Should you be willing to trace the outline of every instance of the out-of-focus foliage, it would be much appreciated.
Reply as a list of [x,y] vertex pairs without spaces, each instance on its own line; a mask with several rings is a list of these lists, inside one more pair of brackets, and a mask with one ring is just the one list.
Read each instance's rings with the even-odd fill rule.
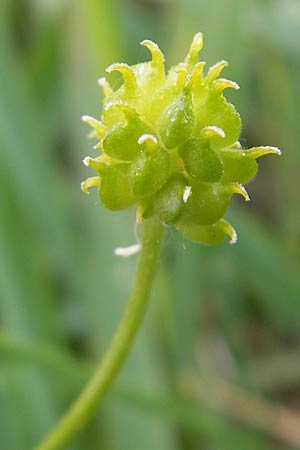
[[[238,200],[228,217],[235,225],[240,239],[235,247],[223,246],[210,248],[189,243],[173,231],[169,233],[148,317],[128,362],[111,393],[97,416],[70,450],[228,450],[269,450],[299,448],[300,442],[296,409],[300,407],[300,277],[299,143],[300,139],[300,4],[298,0],[184,0],[87,0],[80,2],[44,0],[2,0],[0,7],[0,395],[0,448],[4,450],[30,450],[55,422],[78,392],[107,344],[121,314],[133,274],[136,259],[120,260],[112,254],[115,247],[130,244],[136,239],[133,213],[107,213],[93,194],[88,201],[80,191],[80,182],[85,176],[80,161],[90,148],[80,116],[87,112],[99,116],[101,96],[96,80],[110,63],[144,61],[148,54],[135,43],[146,38],[156,41],[167,54],[171,65],[181,59],[194,33],[202,30],[206,40],[203,57],[210,64],[223,57],[231,62],[225,77],[237,80],[241,87],[239,94],[230,94],[243,119],[242,146],[273,145],[283,148],[283,158],[261,161],[262,170],[248,187],[252,202],[240,209]],[[221,399],[236,395],[227,385],[243,388],[235,408]],[[206,395],[199,395],[197,382],[184,374],[192,368],[204,385]],[[271,426],[268,421],[283,411],[285,422]],[[249,413],[248,396],[254,400],[254,416]],[[192,398],[191,402],[182,397],[184,393]]]

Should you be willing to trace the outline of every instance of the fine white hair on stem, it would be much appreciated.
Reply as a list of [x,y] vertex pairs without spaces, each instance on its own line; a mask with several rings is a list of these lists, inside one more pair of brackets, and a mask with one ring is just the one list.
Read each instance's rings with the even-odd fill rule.
[[126,247],[118,247],[114,249],[114,254],[121,257],[128,257],[138,253],[141,249],[141,245],[139,244],[133,244],[133,245]]

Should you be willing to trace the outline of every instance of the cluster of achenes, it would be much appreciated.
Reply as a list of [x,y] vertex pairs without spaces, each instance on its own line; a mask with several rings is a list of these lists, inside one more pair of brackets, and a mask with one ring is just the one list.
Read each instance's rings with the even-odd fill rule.
[[140,43],[149,49],[152,55],[152,61],[131,66],[124,64],[112,64],[106,72],[119,71],[125,82],[114,92],[104,77],[99,80],[104,92],[104,101],[101,122],[89,116],[82,117],[94,130],[92,134],[101,141],[94,147],[101,149],[100,157],[94,158],[86,157],[83,162],[97,171],[98,175],[82,182],[82,188],[86,193],[91,186],[97,186],[101,201],[106,208],[116,211],[137,205],[137,221],[155,216],[161,223],[176,227],[188,238],[195,241],[212,244],[220,243],[229,234],[232,243],[236,241],[236,232],[224,218],[232,194],[240,194],[249,201],[248,194],[242,185],[254,177],[257,171],[257,158],[269,153],[280,154],[280,150],[273,147],[257,147],[243,150],[238,140],[241,128],[241,119],[233,105],[227,102],[223,94],[225,88],[240,88],[235,82],[219,77],[223,68],[227,66],[227,61],[220,61],[203,74],[205,62],[198,62],[198,56],[203,44],[202,33],[197,33],[194,38],[185,61],[172,67],[166,76],[164,65],[164,56],[156,44],[148,39]]

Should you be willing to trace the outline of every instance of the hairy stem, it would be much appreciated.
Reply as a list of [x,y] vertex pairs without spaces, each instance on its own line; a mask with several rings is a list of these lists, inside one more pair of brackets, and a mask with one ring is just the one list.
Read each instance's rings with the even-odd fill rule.
[[119,371],[133,343],[136,334],[142,321],[148,302],[158,260],[164,232],[164,228],[156,221],[149,219],[145,221],[143,242],[135,278],[127,306],[115,334],[107,351],[91,379],[67,412],[56,426],[34,450],[58,450],[62,449],[77,435],[97,409],[102,398],[112,383]]

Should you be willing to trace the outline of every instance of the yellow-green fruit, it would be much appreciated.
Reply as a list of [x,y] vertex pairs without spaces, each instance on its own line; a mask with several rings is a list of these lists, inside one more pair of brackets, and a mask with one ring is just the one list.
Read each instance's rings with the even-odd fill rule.
[[99,195],[101,201],[105,207],[113,211],[125,209],[134,204],[135,200],[130,188],[129,179],[129,175],[130,165],[127,163],[119,163],[111,165],[103,166],[100,171],[101,178]]
[[113,158],[124,161],[130,161],[137,157],[140,151],[140,147],[138,143],[138,140],[141,135],[152,131],[149,126],[145,123],[135,111],[127,112],[127,123],[119,123],[110,130],[106,135],[103,141],[103,149],[106,154]]
[[187,203],[187,206],[184,221],[195,224],[204,225],[212,224],[218,221],[225,213],[228,207],[230,198],[232,194],[226,186],[219,183],[210,183],[198,182],[192,181],[192,191]]
[[141,197],[150,196],[157,192],[165,182],[169,173],[169,154],[165,149],[158,147],[153,149],[143,151],[140,154],[132,164],[130,170],[130,183],[133,194],[137,197]]
[[[215,148],[222,148],[227,147],[235,143],[239,137],[241,129],[241,120],[239,115],[232,104],[228,103],[223,94],[223,89],[214,89],[212,85],[209,94],[205,103],[197,105],[196,110],[196,119],[195,128],[200,130],[208,126],[212,125],[221,129],[224,131],[224,137],[220,136],[216,136],[214,139],[214,144]],[[239,87],[235,84],[230,85],[224,85],[224,88],[229,87],[234,87],[235,90]]]
[[162,223],[172,225],[179,221],[186,207],[186,203],[184,200],[184,195],[188,186],[188,180],[182,175],[178,173],[171,176],[169,180],[165,184],[156,195],[153,201],[153,210],[156,215]]
[[258,165],[255,159],[269,153],[273,153],[278,154],[278,149],[271,147],[258,147],[246,150],[237,147],[221,149],[219,153],[221,159],[223,163],[224,171],[221,180],[222,183],[236,182],[241,183],[246,183],[252,179],[256,174],[258,169]]
[[92,186],[98,189],[101,201],[106,208],[117,211],[134,205],[137,210],[137,222],[153,217],[165,225],[176,226],[188,239],[213,244],[221,242],[227,234],[234,243],[235,231],[223,218],[228,208],[231,196],[235,193],[243,195],[246,201],[250,198],[241,183],[246,183],[254,177],[257,171],[257,158],[269,153],[280,154],[280,150],[274,147],[256,147],[243,150],[238,141],[241,129],[241,119],[234,106],[225,99],[224,90],[228,88],[239,90],[237,83],[219,76],[228,63],[222,60],[206,70],[204,62],[198,60],[203,43],[202,33],[197,33],[194,37],[187,55],[183,61],[170,68],[166,74],[164,55],[154,42],[147,40],[140,43],[150,51],[152,60],[131,66],[124,63],[116,63],[108,67],[107,72],[117,71],[123,76],[123,84],[114,91],[105,77],[99,80],[104,95],[103,108],[100,120],[85,115],[82,119],[93,128],[92,137],[97,138],[99,142],[94,146],[100,150],[100,155],[95,158],[84,157],[83,164],[97,171],[97,176],[92,176],[82,183],[82,190],[87,193]]
[[219,181],[223,172],[223,169],[221,161],[217,154],[210,146],[208,142],[198,138],[191,138],[179,147],[178,152],[184,163],[185,170],[193,177],[200,181],[215,182]]
[[192,132],[194,124],[194,117],[190,92],[184,92],[162,112],[158,122],[158,127],[161,138],[166,148],[171,149],[179,145],[189,138]]
[[188,239],[192,241],[207,244],[219,244],[223,242],[226,235],[230,237],[231,243],[235,243],[237,239],[236,233],[232,226],[228,222],[222,219],[217,222],[213,224],[204,226],[190,223],[182,222],[176,223],[176,228],[181,231],[184,236]]

